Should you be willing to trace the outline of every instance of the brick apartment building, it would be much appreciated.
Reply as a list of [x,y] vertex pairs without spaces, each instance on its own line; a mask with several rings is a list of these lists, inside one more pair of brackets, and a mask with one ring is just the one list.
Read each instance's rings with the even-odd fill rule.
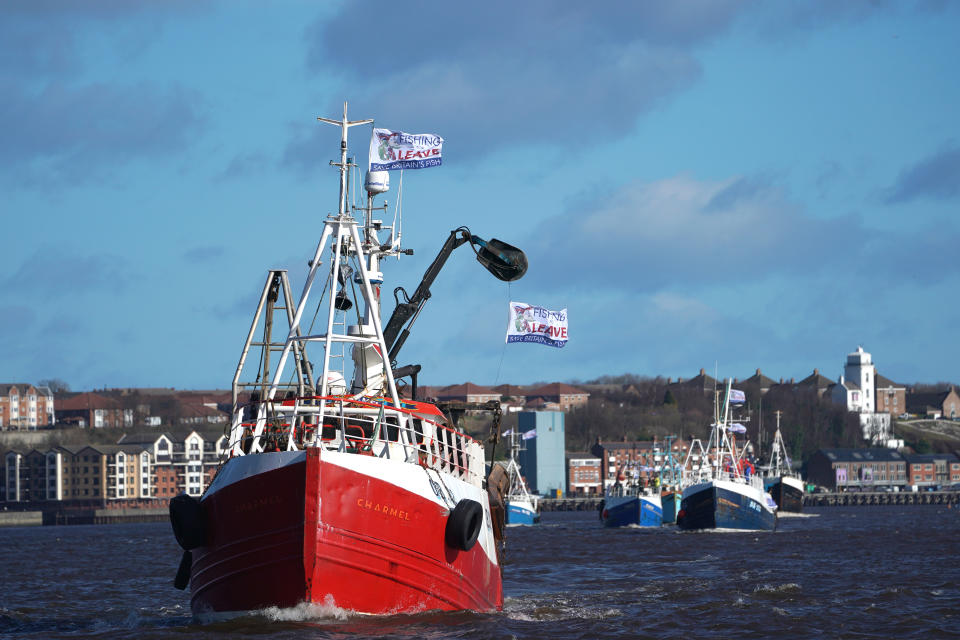
[[568,472],[566,497],[586,497],[603,495],[604,489],[603,477],[601,472],[602,462],[600,458],[588,452],[570,452],[566,455]]
[[131,502],[163,502],[182,492],[199,497],[213,479],[226,444],[226,438],[221,433],[202,435],[195,430],[180,441],[165,434],[153,434],[148,437],[126,436],[116,445],[88,445],[76,448],[58,446],[46,451],[8,451],[2,456],[4,487],[0,501],[23,503],[58,501],[85,505],[124,506]]
[[892,449],[883,448],[854,449],[844,448],[822,449],[814,453],[807,462],[807,480],[834,491],[869,491],[881,488],[895,488],[901,491],[908,486],[907,471],[907,461],[904,454]]
[[954,454],[948,453],[940,454],[906,454],[908,484],[920,488],[938,488],[960,482],[960,459]]
[[48,387],[21,383],[0,383],[0,430],[33,430],[54,424],[54,396]]

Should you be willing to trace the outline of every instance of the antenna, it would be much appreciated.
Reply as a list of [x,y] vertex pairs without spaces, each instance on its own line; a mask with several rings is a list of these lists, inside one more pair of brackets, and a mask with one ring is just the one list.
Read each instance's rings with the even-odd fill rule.
[[347,187],[346,183],[348,166],[346,155],[347,149],[348,130],[350,127],[372,123],[374,119],[369,119],[354,121],[347,120],[347,108],[348,104],[345,100],[344,104],[342,120],[338,121],[318,116],[317,120],[341,127],[342,134],[340,147],[341,155],[340,163],[335,163],[331,160],[331,166],[338,166],[340,169],[340,198],[338,215],[342,217],[346,215],[347,209],[346,205]]

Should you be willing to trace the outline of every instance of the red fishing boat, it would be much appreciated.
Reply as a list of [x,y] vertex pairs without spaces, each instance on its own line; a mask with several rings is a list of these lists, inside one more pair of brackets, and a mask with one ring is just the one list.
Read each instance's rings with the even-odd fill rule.
[[[398,286],[393,314],[385,327],[380,320],[381,259],[413,253],[400,247],[399,224],[383,225],[373,198],[390,187],[386,172],[367,173],[365,207],[349,206],[351,170],[357,166],[347,154],[348,129],[373,121],[348,121],[346,103],[342,120],[318,119],[340,127],[339,189],[338,212],[327,217],[299,300],[294,300],[285,270],[269,272],[233,381],[234,411],[226,454],[216,476],[199,500],[183,494],[171,501],[171,520],[176,538],[185,551],[174,585],[190,589],[192,611],[198,615],[317,603],[375,615],[430,610],[497,610],[503,606],[500,552],[507,481],[500,473],[488,478],[483,443],[458,430],[438,406],[415,399],[419,365],[397,366],[398,353],[430,293],[429,288],[453,249],[469,242],[483,265],[500,280],[515,280],[527,270],[522,251],[498,240],[484,241],[463,227],[452,231],[412,297]],[[257,348],[260,353],[253,381],[243,381],[246,363]],[[322,370],[316,372],[309,351],[323,349]],[[495,406],[494,431],[498,433],[499,406]],[[319,281],[320,296],[310,295]]]

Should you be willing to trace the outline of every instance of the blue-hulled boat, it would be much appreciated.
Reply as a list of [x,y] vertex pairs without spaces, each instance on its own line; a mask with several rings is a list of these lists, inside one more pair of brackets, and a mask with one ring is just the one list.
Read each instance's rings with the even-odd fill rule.
[[510,438],[510,459],[506,466],[506,470],[511,483],[506,498],[506,525],[532,525],[540,522],[539,497],[530,493],[522,476],[519,465],[516,461],[516,455],[520,448],[518,434],[512,431],[506,433]]
[[640,526],[659,527],[662,523],[662,513],[659,490],[654,487],[641,485],[639,470],[634,468],[627,469],[624,476],[624,464],[618,471],[616,483],[607,489],[604,499],[600,507],[600,518],[605,527]]
[[605,527],[639,526],[650,527],[659,527],[662,523],[662,513],[659,495],[653,494],[614,495],[608,494],[605,498],[601,513],[601,519]]
[[[776,525],[776,504],[771,496],[763,489],[763,478],[750,472],[736,447],[734,432],[746,432],[742,425],[732,423],[730,419],[731,385],[728,379],[722,410],[718,406],[707,449],[699,467],[691,470],[689,483],[683,490],[680,510],[677,515],[677,525],[684,530],[715,529],[730,529],[772,531]],[[737,392],[738,397],[742,398],[742,392]]]
[[512,499],[508,500],[506,522],[512,525],[516,524],[529,525],[540,523],[540,516],[536,506],[536,497],[532,500]]

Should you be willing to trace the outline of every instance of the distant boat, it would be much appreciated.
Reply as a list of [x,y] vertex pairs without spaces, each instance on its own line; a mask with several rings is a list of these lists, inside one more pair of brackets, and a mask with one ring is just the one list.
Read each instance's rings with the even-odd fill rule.
[[617,482],[606,490],[604,499],[600,506],[600,518],[605,527],[639,526],[650,527],[659,527],[662,523],[662,510],[659,492],[653,487],[644,487],[639,480],[639,469],[636,464],[624,463],[617,472]]
[[771,455],[767,466],[760,467],[764,480],[764,488],[771,495],[778,506],[780,512],[802,513],[804,486],[802,479],[791,469],[791,462],[785,447],[780,429],[780,412],[776,411],[777,427],[771,448]]
[[668,436],[666,439],[665,452],[654,451],[660,454],[659,480],[662,517],[662,524],[675,524],[677,512],[679,511],[682,495],[683,466],[674,458],[672,445],[677,436]]
[[718,529],[763,530],[772,531],[776,525],[776,504],[770,495],[764,491],[762,478],[750,471],[751,467],[736,448],[734,431],[746,429],[730,420],[731,385],[728,379],[723,403],[715,402],[715,417],[705,456],[701,457],[701,466],[689,471],[689,484],[683,489],[681,507],[677,515],[677,524],[683,530]]
[[510,459],[506,466],[507,473],[510,480],[510,484],[506,499],[507,508],[506,517],[506,523],[512,525],[532,525],[540,522],[539,497],[529,492],[516,459],[516,455],[521,447],[517,433],[514,431],[507,434],[510,438]]

